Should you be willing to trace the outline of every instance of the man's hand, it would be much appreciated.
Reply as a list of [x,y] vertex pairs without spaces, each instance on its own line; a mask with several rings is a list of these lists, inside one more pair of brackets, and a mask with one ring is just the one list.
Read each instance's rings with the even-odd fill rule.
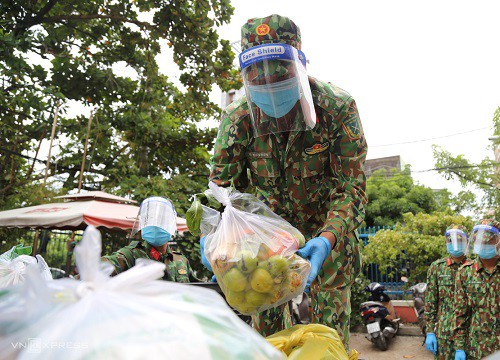
[[426,349],[430,351],[435,355],[437,351],[437,341],[436,337],[434,333],[427,333],[425,342],[426,348]]
[[213,272],[212,268],[208,260],[205,255],[204,248],[206,236],[202,236],[200,240],[200,244],[201,260],[202,264],[209,270],[212,272]]
[[305,246],[297,251],[297,254],[305,259],[309,260],[311,263],[311,270],[308,278],[307,283],[305,290],[308,293],[310,285],[314,280],[317,276],[324,262],[332,250],[332,246],[330,241],[325,237],[321,236],[312,239],[306,242]]
[[462,350],[456,350],[455,356],[455,360],[466,360],[466,353]]

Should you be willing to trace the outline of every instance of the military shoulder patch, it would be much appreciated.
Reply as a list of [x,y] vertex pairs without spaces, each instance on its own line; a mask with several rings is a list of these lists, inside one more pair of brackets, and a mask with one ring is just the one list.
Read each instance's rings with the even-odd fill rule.
[[358,116],[351,116],[342,123],[342,126],[348,137],[352,140],[356,140],[360,138],[361,136],[361,126],[357,117]]
[[182,268],[180,269],[178,269],[178,273],[181,275],[183,275],[187,274],[187,270]]
[[311,147],[305,149],[304,152],[308,155],[314,155],[322,152],[327,150],[330,144],[329,141],[327,141],[323,143],[317,143],[315,144]]

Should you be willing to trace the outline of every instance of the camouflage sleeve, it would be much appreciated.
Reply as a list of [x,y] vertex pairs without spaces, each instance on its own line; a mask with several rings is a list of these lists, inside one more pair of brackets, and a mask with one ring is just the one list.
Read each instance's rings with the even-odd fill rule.
[[319,232],[327,231],[333,233],[338,240],[358,227],[363,223],[365,212],[365,205],[368,199],[365,192],[366,186],[366,178],[364,174],[363,167],[367,152],[367,145],[354,99],[349,98],[338,115],[340,124],[331,139],[334,146],[330,146],[330,164],[334,183],[330,193],[331,205],[325,224]]
[[134,253],[138,251],[127,246],[110,255],[102,256],[101,260],[109,262],[114,266],[115,270],[111,275],[113,276],[118,274],[129,269],[135,265],[135,260],[138,256]]
[[435,332],[437,327],[437,310],[439,297],[438,296],[437,276],[436,267],[435,263],[432,263],[428,269],[427,280],[427,289],[425,295],[425,318],[428,325],[427,330],[429,332]]
[[249,142],[249,137],[252,130],[240,120],[239,107],[233,111],[231,105],[224,112],[220,125],[214,149],[214,154],[210,160],[210,165],[211,171],[210,176],[210,180],[219,180],[221,186],[228,186],[232,179],[237,190],[243,191],[248,185],[247,169],[246,148]]
[[470,320],[470,310],[468,306],[468,301],[465,289],[466,276],[466,269],[462,267],[457,272],[455,280],[455,326],[454,330],[455,344],[455,349],[465,350],[465,346],[468,341],[467,336]]

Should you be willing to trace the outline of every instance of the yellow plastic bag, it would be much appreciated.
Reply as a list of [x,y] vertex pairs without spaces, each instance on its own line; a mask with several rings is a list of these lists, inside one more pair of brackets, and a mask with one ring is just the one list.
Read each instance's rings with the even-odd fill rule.
[[316,324],[310,324],[308,325],[296,325],[289,329],[284,330],[267,337],[266,340],[286,355],[288,360],[309,360],[313,359],[324,360],[358,360],[358,353],[353,349],[348,356],[342,342],[339,337],[337,331],[324,325]]

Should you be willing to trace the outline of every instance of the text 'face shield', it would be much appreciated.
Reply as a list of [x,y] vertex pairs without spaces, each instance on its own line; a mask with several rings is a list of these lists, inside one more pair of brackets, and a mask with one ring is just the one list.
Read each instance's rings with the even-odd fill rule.
[[255,135],[259,136],[274,133],[309,130],[315,127],[316,121],[316,116],[310,87],[305,66],[306,61],[303,53],[290,45],[278,43],[276,44],[267,44],[253,47],[240,54],[240,65]]

